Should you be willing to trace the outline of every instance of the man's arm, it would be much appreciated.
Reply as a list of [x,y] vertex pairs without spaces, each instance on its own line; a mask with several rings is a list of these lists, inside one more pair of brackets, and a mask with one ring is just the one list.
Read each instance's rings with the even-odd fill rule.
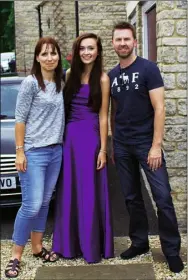
[[161,150],[163,138],[164,128],[165,119],[164,98],[164,87],[160,87],[149,91],[149,94],[150,98],[154,111],[154,133],[153,137],[152,146],[148,155],[148,163],[151,169],[155,170],[161,166],[162,162],[162,155]]

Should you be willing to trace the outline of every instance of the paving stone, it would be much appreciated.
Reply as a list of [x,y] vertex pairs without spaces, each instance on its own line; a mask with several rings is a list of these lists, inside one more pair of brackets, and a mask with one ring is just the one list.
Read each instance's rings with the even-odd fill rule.
[[[152,253],[154,261],[155,262],[160,262],[158,263],[166,262],[166,260],[162,252],[161,248],[151,248]],[[180,255],[182,258],[183,262],[186,262],[187,260],[187,250],[184,246],[182,249],[181,247]]]
[[38,269],[36,275],[35,280],[43,280],[48,279],[59,280],[57,279],[66,280],[74,280],[78,279],[83,280],[136,280],[142,280],[146,279],[155,280],[154,270],[153,269],[152,264],[145,263],[147,264],[138,264],[116,265],[98,265],[88,266],[66,267],[62,266],[56,267],[42,267]]
[[114,240],[114,249],[115,257],[118,257],[121,253],[127,249],[128,249],[127,239],[129,238],[126,237],[116,237]]

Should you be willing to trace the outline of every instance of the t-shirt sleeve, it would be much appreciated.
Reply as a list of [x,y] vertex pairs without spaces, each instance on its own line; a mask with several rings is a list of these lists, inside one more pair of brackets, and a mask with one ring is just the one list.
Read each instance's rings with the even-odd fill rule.
[[164,85],[164,83],[159,69],[157,65],[156,64],[151,62],[147,67],[146,74],[146,82],[148,90],[151,90],[156,88],[163,87]]
[[26,77],[21,84],[20,89],[18,93],[16,105],[15,114],[15,122],[18,123],[26,123],[27,119],[33,99],[34,89],[33,85],[34,85],[33,81],[30,77]]

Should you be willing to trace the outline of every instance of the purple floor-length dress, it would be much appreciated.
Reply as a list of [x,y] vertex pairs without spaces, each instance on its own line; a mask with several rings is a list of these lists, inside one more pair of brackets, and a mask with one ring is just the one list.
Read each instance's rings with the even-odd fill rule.
[[66,127],[64,147],[64,151],[62,171],[59,181],[57,192],[55,222],[53,236],[53,244],[52,249],[66,258],[73,258],[82,255],[85,260],[89,263],[100,261],[101,257],[110,258],[114,256],[112,221],[109,198],[107,171],[106,167],[99,171],[96,168],[98,155],[100,147],[99,120],[98,114],[94,113],[91,108],[87,106],[89,95],[89,84],[83,84],[78,93],[73,99],[71,107],[71,113]]

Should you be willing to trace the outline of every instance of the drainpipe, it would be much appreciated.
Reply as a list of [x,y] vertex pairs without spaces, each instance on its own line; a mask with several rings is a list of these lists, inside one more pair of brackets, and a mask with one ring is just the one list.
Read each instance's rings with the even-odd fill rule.
[[80,36],[79,35],[79,12],[78,1],[75,1],[75,13],[76,27],[76,37]]
[[41,12],[40,5],[36,7],[36,8],[38,12],[38,19],[39,33],[39,37],[40,39],[43,35],[42,27],[41,18]]

